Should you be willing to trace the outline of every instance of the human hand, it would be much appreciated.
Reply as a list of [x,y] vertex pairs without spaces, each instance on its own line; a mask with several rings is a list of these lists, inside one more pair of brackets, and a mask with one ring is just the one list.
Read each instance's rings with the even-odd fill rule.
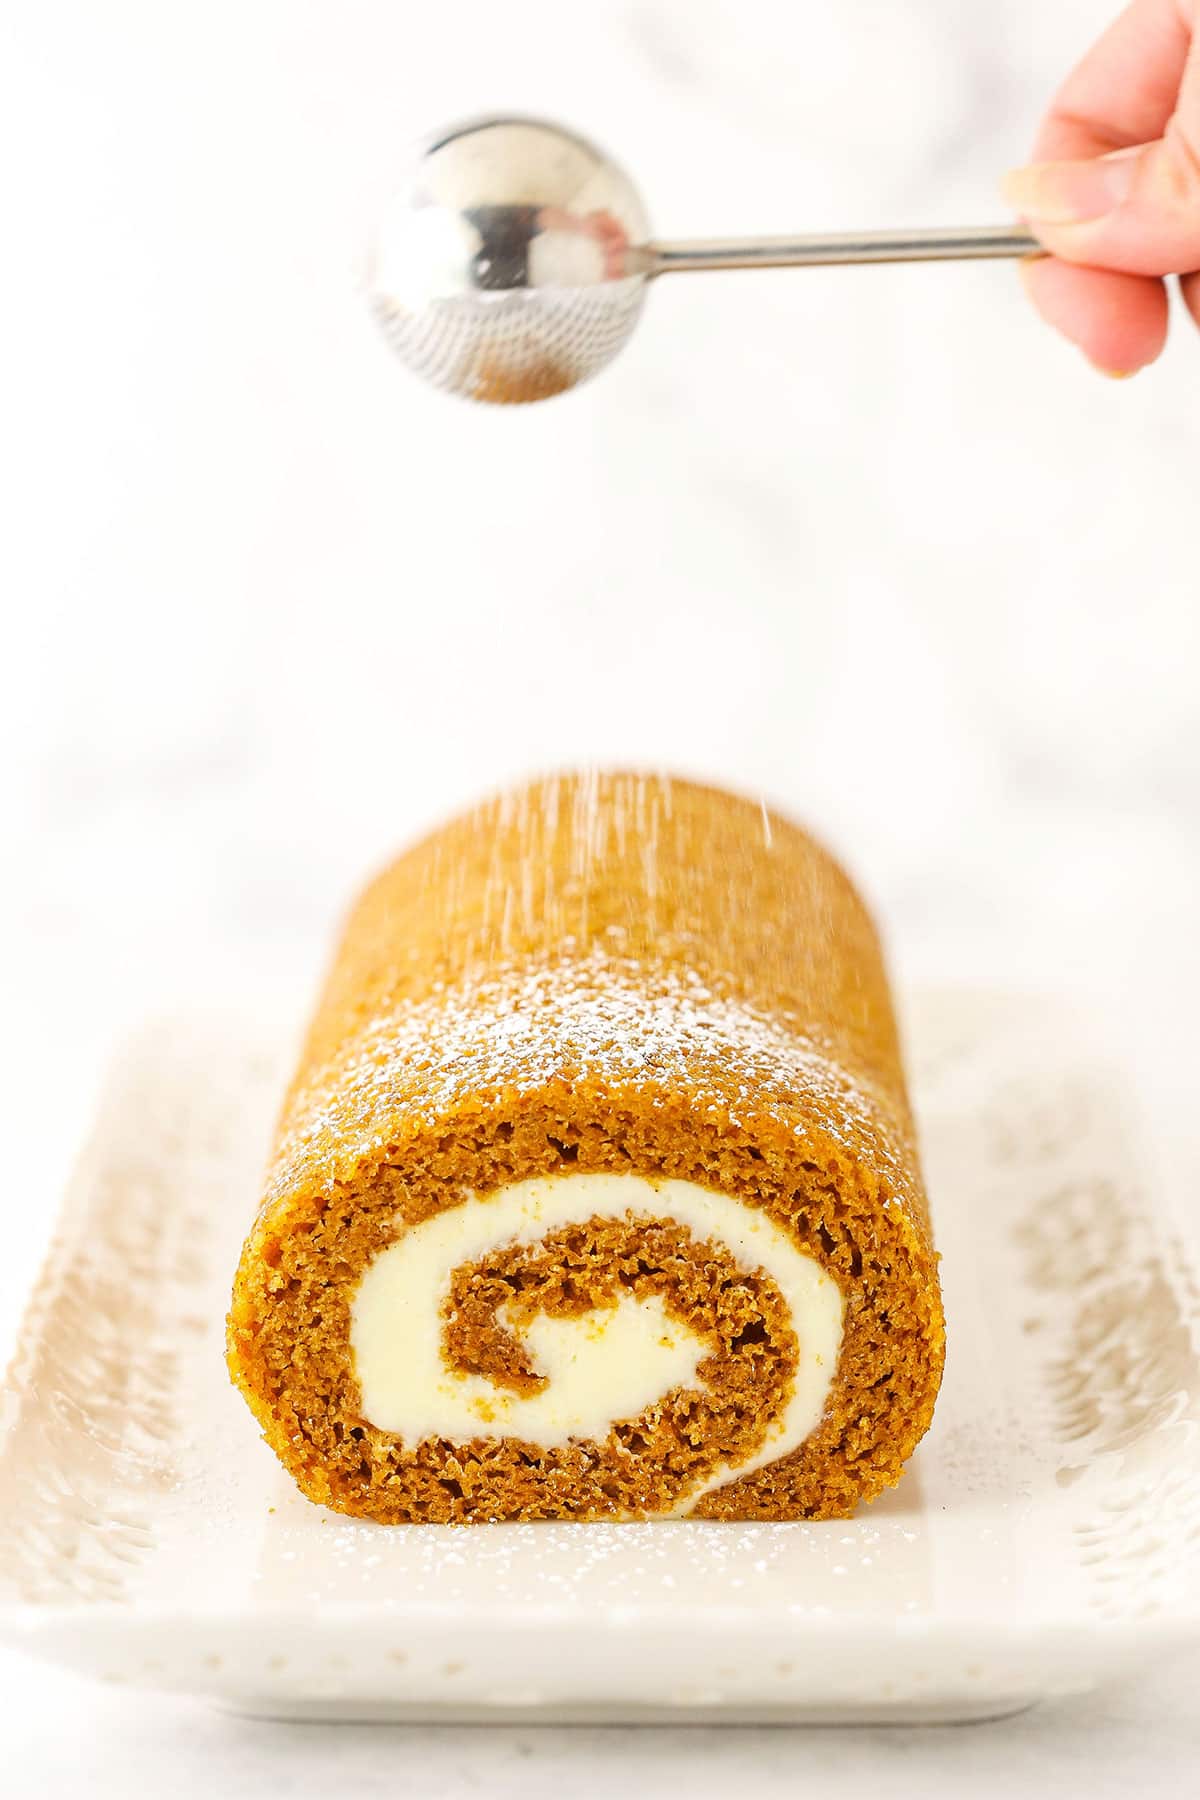
[[1169,309],[1164,276],[1178,273],[1182,296],[1193,320],[1200,326],[1200,0],[1133,0],[1064,82],[1038,134],[1034,162],[1005,178],[1004,194],[1050,254],[1022,265],[1031,299],[1044,319],[1069,339],[1105,374],[1130,374],[1158,358],[1166,339]]

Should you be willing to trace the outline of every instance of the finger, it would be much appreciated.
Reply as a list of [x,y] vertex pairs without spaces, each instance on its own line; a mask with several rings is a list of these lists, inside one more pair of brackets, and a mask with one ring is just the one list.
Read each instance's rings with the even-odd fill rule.
[[1163,349],[1167,336],[1168,310],[1166,291],[1161,280],[1077,266],[1050,257],[1029,259],[1020,266],[1028,295],[1042,318],[1075,345],[1101,371],[1110,375],[1128,375],[1154,361]]
[[[1033,164],[1009,176],[1004,187],[1009,200],[1048,249],[1065,260],[1151,276],[1200,268],[1200,34],[1189,34],[1178,0],[1140,0],[1114,27],[1107,47],[1094,50],[1091,75],[1085,60],[1053,109],[1059,141],[1090,151],[1156,119],[1161,136],[1096,155]],[[1149,21],[1147,48],[1118,70],[1117,51],[1133,56],[1124,34]],[[1166,88],[1178,73],[1176,105],[1164,122],[1160,118]]]
[[1044,163],[1014,173],[1005,183],[1005,195],[1046,249],[1056,256],[1072,262],[1143,275],[1161,275],[1200,269],[1200,104],[1198,100],[1195,131],[1169,127],[1167,137],[1139,149],[1122,150],[1091,161]]
[[1194,322],[1200,328],[1200,273],[1192,273],[1181,280],[1180,287],[1182,298]]
[[1160,137],[1174,110],[1188,54],[1193,12],[1188,0],[1133,0],[1090,50],[1059,90],[1035,142],[1034,157],[1038,162],[1088,158],[1131,145],[1142,145]]

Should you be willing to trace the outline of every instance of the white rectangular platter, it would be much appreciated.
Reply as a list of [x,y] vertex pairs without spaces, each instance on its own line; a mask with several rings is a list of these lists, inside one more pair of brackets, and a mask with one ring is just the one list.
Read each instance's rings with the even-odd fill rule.
[[120,1057],[26,1322],[0,1414],[0,1634],[30,1651],[113,1682],[192,1693],[242,1710],[278,1716],[457,1720],[940,1721],[994,1716],[1055,1694],[1083,1691],[1200,1633],[1200,1304],[1191,1263],[1165,1215],[1150,1152],[1121,1078],[1064,1010],[1025,997],[955,993],[917,998],[908,1010],[910,1058],[946,1291],[951,1351],[935,1425],[898,1489],[850,1522],[766,1525],[695,1523],[380,1528],[325,1513],[297,1496],[226,1381],[221,1348],[230,1277],[255,1194],[293,1035],[278,1020],[209,1013],[150,1026]]

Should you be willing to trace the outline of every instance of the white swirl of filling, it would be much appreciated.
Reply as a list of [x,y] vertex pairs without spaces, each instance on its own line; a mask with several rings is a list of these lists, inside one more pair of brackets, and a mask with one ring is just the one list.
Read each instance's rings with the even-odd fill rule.
[[365,1419],[411,1446],[430,1436],[454,1440],[516,1438],[547,1448],[578,1439],[602,1441],[616,1422],[634,1417],[675,1386],[705,1390],[697,1369],[713,1345],[666,1310],[659,1296],[620,1295],[616,1304],[571,1317],[542,1314],[515,1327],[500,1308],[499,1322],[518,1331],[530,1361],[548,1384],[538,1392],[521,1393],[447,1363],[441,1314],[456,1268],[593,1218],[651,1217],[684,1225],[695,1239],[720,1242],[746,1273],[765,1272],[777,1285],[799,1343],[799,1362],[790,1395],[754,1453],[734,1468],[723,1465],[689,1489],[681,1510],[689,1510],[702,1493],[786,1455],[801,1444],[821,1419],[838,1359],[844,1305],[838,1284],[761,1209],[686,1181],[622,1174],[576,1173],[527,1179],[483,1197],[474,1197],[413,1226],[368,1265],[352,1303],[351,1342]]

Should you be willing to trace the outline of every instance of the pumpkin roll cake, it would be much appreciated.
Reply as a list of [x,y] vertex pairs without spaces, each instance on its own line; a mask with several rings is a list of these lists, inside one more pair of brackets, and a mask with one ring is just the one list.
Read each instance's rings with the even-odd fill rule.
[[237,1270],[229,1323],[229,1366],[273,1450],[311,1500],[381,1523],[671,1517],[772,1521],[843,1516],[894,1482],[930,1420],[943,1364],[944,1328],[937,1269],[888,986],[874,926],[845,874],[804,831],[756,802],[681,780],[614,774],[551,777],[489,801],[412,847],[373,881],[350,913],[285,1102],[260,1209]]

